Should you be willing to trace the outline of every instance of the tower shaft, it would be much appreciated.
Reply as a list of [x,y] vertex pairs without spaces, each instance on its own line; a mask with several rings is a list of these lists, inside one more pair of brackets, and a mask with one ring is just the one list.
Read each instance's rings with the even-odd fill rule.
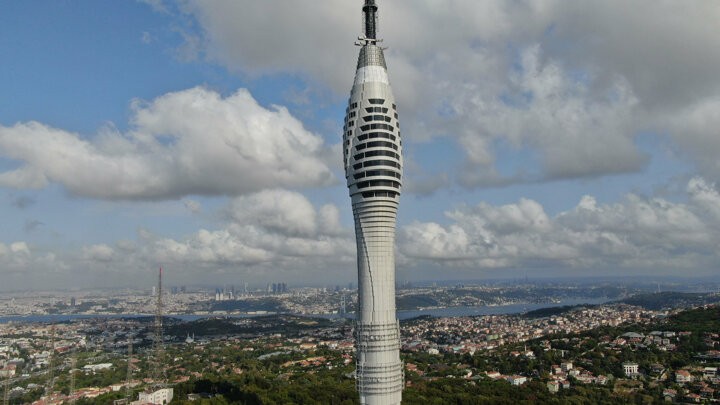
[[351,199],[356,233],[358,273],[358,306],[356,327],[357,385],[361,404],[380,405],[400,404],[403,385],[403,367],[399,357],[400,339],[395,300],[395,261],[394,250],[396,223],[402,180],[402,147],[396,105],[388,77],[383,50],[378,46],[376,37],[377,7],[374,0],[366,0],[363,8],[365,35],[361,40],[357,68],[344,123],[343,144],[345,174]]

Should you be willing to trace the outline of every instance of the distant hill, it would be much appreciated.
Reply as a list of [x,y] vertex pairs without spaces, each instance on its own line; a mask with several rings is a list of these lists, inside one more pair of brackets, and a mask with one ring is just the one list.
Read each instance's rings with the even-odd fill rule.
[[194,321],[175,324],[168,326],[165,331],[165,335],[182,338],[188,335],[203,336],[232,335],[248,335],[281,333],[285,335],[293,334],[303,330],[314,329],[331,325],[332,320],[291,315],[272,315],[249,318],[205,318]]
[[248,300],[239,300],[217,301],[213,302],[210,308],[211,311],[228,311],[251,312],[256,311],[279,312],[285,311],[283,304],[278,298],[263,298],[262,299]]
[[720,295],[707,293],[691,293],[669,292],[659,292],[661,293],[641,294],[613,302],[639,306],[649,310],[658,310],[701,306],[707,304],[720,303]]
[[524,313],[522,316],[529,319],[541,318],[560,315],[580,308],[591,308],[597,305],[583,304],[579,304],[577,305],[571,305],[555,307],[542,308]]
[[401,296],[397,297],[396,301],[397,309],[400,310],[411,310],[424,307],[433,307],[439,305],[438,301],[432,297],[427,295],[421,295],[413,295]]

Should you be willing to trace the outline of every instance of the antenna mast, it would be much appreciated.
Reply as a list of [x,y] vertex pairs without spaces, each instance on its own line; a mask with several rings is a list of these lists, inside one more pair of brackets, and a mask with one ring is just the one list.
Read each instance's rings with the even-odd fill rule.
[[133,345],[133,341],[134,337],[129,337],[128,352],[127,368],[126,387],[126,399],[129,404],[131,397],[131,386],[130,388],[132,373]]
[[163,388],[165,384],[164,352],[163,331],[163,314],[162,291],[162,267],[159,268],[156,306],[154,328],[154,363],[152,380],[153,378],[153,389]]
[[54,324],[51,328],[51,333],[50,352],[48,360],[48,368],[49,366],[48,375],[48,379],[46,385],[46,395],[48,396],[52,394],[53,386],[54,374],[54,370],[55,340],[55,328]]
[[5,380],[4,385],[3,404],[4,405],[8,405],[9,397],[9,392],[10,378],[11,378],[9,373],[8,373]]
[[365,0],[365,4],[362,9],[363,13],[364,29],[365,38],[370,39],[376,39],[377,33],[378,22],[377,15],[378,8],[374,0]]
[[74,397],[75,389],[75,370],[77,363],[77,355],[74,351],[71,358],[70,379],[70,387],[69,389],[70,403],[73,404],[75,403],[75,395]]

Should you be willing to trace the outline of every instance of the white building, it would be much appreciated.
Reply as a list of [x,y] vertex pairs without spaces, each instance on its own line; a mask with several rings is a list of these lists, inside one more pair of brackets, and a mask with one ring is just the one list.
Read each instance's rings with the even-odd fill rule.
[[625,375],[629,377],[634,377],[638,376],[639,372],[639,368],[638,370],[639,365],[637,363],[629,362],[625,362],[627,363],[623,363],[623,367]]
[[86,373],[92,372],[94,373],[98,371],[107,370],[112,369],[113,365],[110,363],[101,363],[99,364],[85,365],[82,370]]
[[173,398],[173,388],[165,388],[158,390],[151,393],[140,393],[138,401],[131,402],[134,405],[161,405],[168,404]]
[[515,386],[519,386],[527,382],[527,377],[523,376],[515,375],[511,376],[508,376],[506,380]]
[[556,393],[559,391],[560,385],[557,381],[550,381],[547,383],[547,387],[550,393]]
[[676,373],[676,382],[679,383],[689,383],[693,382],[693,378],[691,374],[688,370],[677,370]]

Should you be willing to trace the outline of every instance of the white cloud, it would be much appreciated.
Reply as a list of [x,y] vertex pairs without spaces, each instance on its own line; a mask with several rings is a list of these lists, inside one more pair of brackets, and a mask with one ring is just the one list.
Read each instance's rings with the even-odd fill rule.
[[[388,62],[406,137],[411,140],[448,135],[464,148],[469,166],[460,164],[460,182],[467,186],[497,185],[511,182],[595,176],[639,171],[648,162],[635,145],[635,134],[651,131],[670,134],[707,177],[720,178],[715,134],[720,62],[720,36],[712,34],[720,17],[720,4],[715,1],[675,2],[637,1],[629,13],[625,1],[572,2],[553,0],[495,1],[451,0],[439,2],[381,2],[380,35],[389,41]],[[209,58],[241,73],[257,76],[280,72],[304,75],[313,83],[323,83],[341,96],[348,92],[357,51],[350,44],[360,29],[359,4],[322,0],[300,5],[286,0],[268,0],[258,3],[188,1],[185,11],[197,18],[202,30]],[[495,144],[499,139],[517,148],[528,149],[535,160],[524,165],[515,173],[498,174]]]
[[316,236],[318,228],[318,224],[316,211],[312,204],[301,194],[284,190],[267,190],[248,196],[236,198],[231,204],[229,210],[229,216],[238,224],[250,225],[263,228],[273,232],[294,236]]
[[698,216],[703,217],[709,215],[713,220],[708,223],[713,224],[720,225],[720,194],[715,184],[710,183],[703,178],[695,177],[688,182],[687,191],[690,196],[691,200],[698,211]]
[[[412,271],[413,278],[436,277],[439,270],[444,277],[477,277],[484,273],[502,274],[513,269],[542,269],[542,275],[618,275],[622,274],[695,275],[715,275],[720,258],[717,249],[720,231],[720,194],[715,185],[702,178],[692,178],[687,185],[688,200],[684,203],[630,194],[618,203],[599,203],[593,196],[584,196],[574,208],[552,216],[536,201],[524,198],[515,203],[497,206],[484,203],[456,208],[446,213],[448,224],[415,221],[398,229],[398,271]],[[0,270],[6,274],[35,273],[38,285],[45,283],[39,274],[48,274],[62,282],[81,279],[82,283],[125,285],[151,281],[146,270],[160,264],[166,267],[178,283],[202,283],[208,280],[237,280],[254,281],[281,278],[293,283],[336,282],[355,278],[355,242],[352,230],[340,223],[340,210],[334,204],[316,205],[299,193],[282,189],[272,189],[234,198],[220,212],[221,225],[214,229],[204,228],[185,236],[159,235],[141,228],[135,241],[121,240],[114,244],[91,244],[75,252],[69,251],[59,255],[35,252],[25,241],[0,246]]]
[[[553,61],[541,62],[540,47],[534,46],[522,51],[517,73],[511,75],[504,101],[497,102],[497,95],[483,93],[480,89],[472,96],[452,108],[467,117],[462,120],[473,129],[462,131],[459,141],[466,149],[469,162],[478,166],[475,170],[482,170],[490,163],[489,150],[493,139],[503,139],[516,148],[529,147],[539,156],[542,176],[549,178],[581,177],[601,174],[631,172],[640,169],[647,159],[639,154],[633,142],[632,117],[637,101],[626,83],[620,81],[615,83],[604,98],[598,99],[590,94],[589,84],[577,79],[573,80],[564,69]],[[474,173],[470,172],[463,178],[465,185],[473,185]]]
[[39,188],[51,182],[60,183],[73,194],[104,199],[162,199],[194,194],[215,195],[238,195],[278,186],[309,187],[330,185],[335,179],[321,158],[324,146],[321,138],[309,132],[285,108],[276,106],[269,109],[260,106],[246,89],[224,98],[209,89],[197,88],[166,94],[150,102],[135,101],[133,105],[132,130],[124,134],[107,128],[92,139],[86,139],[76,134],[35,122],[19,123],[11,127],[0,126],[0,155],[22,162],[24,166],[14,171],[0,173],[0,185],[21,188]]
[[10,244],[9,249],[12,254],[17,255],[30,255],[30,251],[28,246],[26,242],[15,242]]
[[433,265],[451,265],[471,272],[484,269],[541,267],[555,271],[568,270],[608,274],[617,274],[627,270],[664,274],[675,274],[679,271],[694,271],[698,274],[712,274],[718,262],[717,243],[720,238],[720,213],[717,209],[720,197],[717,190],[702,179],[694,178],[688,184],[689,199],[687,203],[675,203],[659,198],[646,198],[630,193],[623,202],[599,205],[592,196],[584,196],[574,209],[549,217],[541,205],[532,200],[522,199],[516,204],[493,206],[483,203],[473,207],[465,207],[445,213],[452,222],[445,226],[434,223],[414,223],[401,230],[399,247],[404,256],[416,267],[423,267],[423,263]]
[[202,229],[184,238],[172,238],[141,231],[139,243],[132,245],[123,261],[131,259],[141,263],[163,263],[188,278],[198,280],[203,276],[197,270],[204,272],[232,269],[239,274],[247,275],[249,271],[261,269],[298,280],[308,276],[316,280],[322,279],[321,271],[347,271],[354,268],[355,245],[351,231],[340,224],[338,207],[328,204],[317,208],[300,193],[279,189],[274,189],[234,198],[222,212],[228,221],[219,230]]
[[720,161],[717,157],[720,153],[720,138],[717,133],[720,126],[720,97],[714,96],[701,99],[671,113],[660,113],[657,125],[659,131],[666,130],[671,134],[675,143],[680,146],[679,154],[691,158],[696,165],[698,170],[708,177],[720,182]]
[[48,254],[44,256],[33,251],[28,243],[24,241],[17,241],[9,244],[0,243],[0,278],[2,275],[25,274],[31,269],[44,267],[45,264],[53,261],[54,256]]
[[100,262],[106,262],[111,261],[114,257],[115,253],[114,249],[106,244],[95,244],[97,245],[88,246],[83,248],[83,257],[87,260],[95,261]]
[[204,227],[187,235],[175,236],[155,233],[146,229],[140,229],[136,240],[119,240],[114,244],[103,243],[89,244],[75,250],[67,249],[61,252],[35,252],[25,241],[0,245],[0,278],[11,277],[0,289],[22,288],[115,286],[133,286],[154,282],[152,270],[161,265],[167,270],[167,282],[199,284],[241,280],[255,282],[275,279],[297,284],[324,282],[344,282],[355,278],[355,243],[353,231],[341,224],[339,208],[332,204],[314,205],[301,193],[280,189],[272,189],[234,198],[214,216],[219,220],[217,228]]

